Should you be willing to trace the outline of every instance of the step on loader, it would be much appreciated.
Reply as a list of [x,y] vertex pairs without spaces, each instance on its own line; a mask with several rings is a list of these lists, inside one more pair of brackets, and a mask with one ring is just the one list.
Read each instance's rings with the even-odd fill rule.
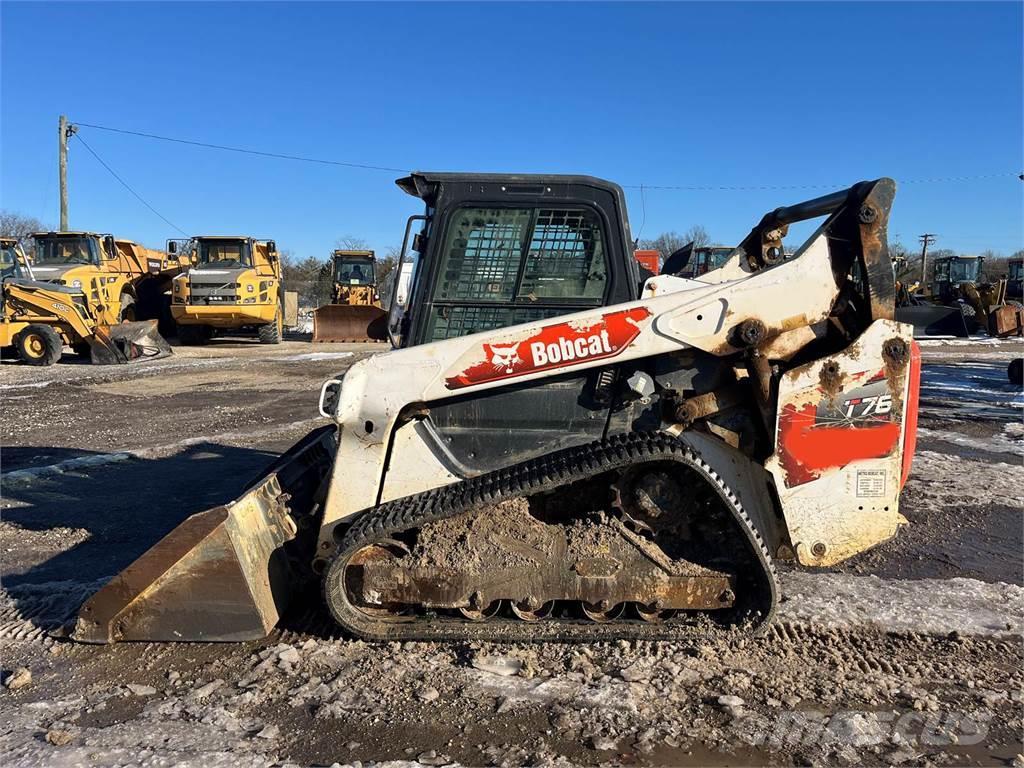
[[[409,218],[388,329],[394,349],[362,359],[322,387],[319,411],[333,422],[305,437],[234,501],[190,517],[82,605],[73,635],[78,641],[106,643],[125,640],[228,641],[266,636],[298,593],[320,596],[343,629],[367,639],[498,640],[686,637],[703,628],[754,631],[772,618],[779,597],[773,562],[778,557],[809,567],[828,567],[893,537],[904,522],[898,506],[914,449],[920,360],[910,326],[894,321],[894,278],[885,237],[895,184],[884,177],[767,213],[721,266],[693,280],[665,274],[640,280],[621,188],[593,177],[415,173],[397,183],[425,203],[427,213]],[[809,239],[787,259],[781,243],[790,223],[821,219]]]

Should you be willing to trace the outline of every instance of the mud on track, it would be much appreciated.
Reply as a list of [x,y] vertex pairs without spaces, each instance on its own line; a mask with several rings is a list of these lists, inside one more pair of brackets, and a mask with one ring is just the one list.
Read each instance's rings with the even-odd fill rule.
[[20,691],[0,690],[0,745],[6,765],[123,764],[266,765],[398,760],[435,764],[607,763],[700,765],[752,764],[1010,764],[1021,751],[1024,587],[1021,563],[1022,442],[1021,395],[998,374],[1022,343],[926,345],[919,455],[901,508],[912,524],[896,539],[824,575],[783,570],[780,622],[760,638],[721,636],[694,643],[612,643],[585,645],[369,644],[337,636],[314,597],[266,641],[244,644],[79,646],[49,636],[92,590],[189,514],[230,498],[275,455],[317,424],[315,400],[321,383],[372,347],[287,343],[276,349],[230,342],[177,351],[177,356],[126,370],[63,364],[42,371],[4,362],[0,367],[0,396],[3,400],[0,643],[3,670],[28,666],[34,680]]

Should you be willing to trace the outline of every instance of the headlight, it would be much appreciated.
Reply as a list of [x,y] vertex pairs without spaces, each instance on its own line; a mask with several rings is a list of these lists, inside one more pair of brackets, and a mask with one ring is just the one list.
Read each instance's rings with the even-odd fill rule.
[[174,293],[180,293],[180,283],[176,282],[173,285],[173,289]]
[[255,289],[253,284],[247,284],[247,292],[252,293],[253,293]]
[[71,287],[77,288],[81,288],[82,284],[81,280],[76,279],[71,282]]

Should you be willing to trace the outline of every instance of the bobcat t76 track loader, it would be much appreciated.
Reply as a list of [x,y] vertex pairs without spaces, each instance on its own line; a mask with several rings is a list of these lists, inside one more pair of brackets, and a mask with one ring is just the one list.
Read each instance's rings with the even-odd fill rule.
[[[803,566],[829,566],[892,537],[900,526],[899,495],[909,471],[915,435],[919,358],[908,326],[894,322],[894,278],[885,237],[895,183],[883,178],[770,212],[718,268],[692,281],[666,274],[640,281],[620,187],[591,177],[425,174],[399,179],[399,187],[426,202],[426,214],[409,218],[401,267],[410,279],[405,302],[392,305],[388,326],[395,349],[362,359],[321,390],[320,411],[334,421],[298,443],[236,501],[190,517],[85,603],[74,633],[82,641],[251,639],[268,633],[296,592],[320,593],[340,626],[363,638],[508,639],[671,637],[711,625],[755,627],[771,618],[778,598],[772,558],[794,559]],[[823,221],[792,258],[782,261],[782,239],[790,223],[817,218]]]

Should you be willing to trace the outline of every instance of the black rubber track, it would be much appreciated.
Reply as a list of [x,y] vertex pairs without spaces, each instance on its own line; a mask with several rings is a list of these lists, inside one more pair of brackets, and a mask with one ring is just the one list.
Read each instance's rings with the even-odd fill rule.
[[732,513],[744,537],[736,546],[747,546],[759,572],[743,574],[747,602],[741,610],[731,611],[724,628],[754,632],[772,619],[777,603],[777,585],[770,555],[759,533],[737,497],[718,475],[696,452],[671,436],[661,433],[633,433],[545,455],[495,472],[383,504],[360,515],[347,530],[338,551],[323,577],[324,600],[336,621],[351,633],[372,640],[423,640],[570,641],[679,638],[693,637],[698,626],[717,631],[723,628],[722,621],[693,622],[693,612],[659,623],[628,621],[591,622],[583,619],[550,618],[535,622],[495,617],[485,622],[473,622],[453,615],[419,616],[407,621],[383,620],[370,616],[349,602],[344,585],[344,571],[350,557],[364,547],[428,523],[461,514],[481,505],[543,492],[608,471],[650,462],[674,461],[691,468],[708,481]]

